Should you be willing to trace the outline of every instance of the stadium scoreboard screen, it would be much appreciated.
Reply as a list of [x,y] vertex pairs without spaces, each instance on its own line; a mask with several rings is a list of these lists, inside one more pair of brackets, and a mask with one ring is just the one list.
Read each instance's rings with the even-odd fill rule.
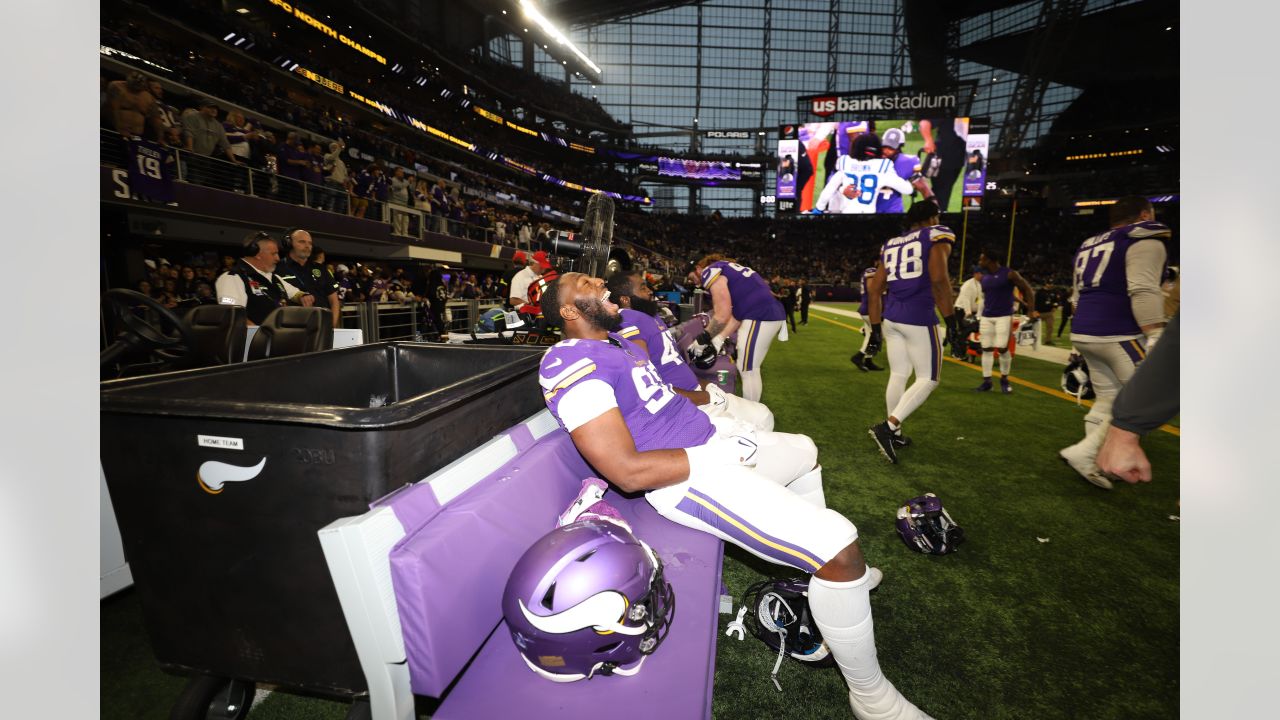
[[[778,213],[821,214],[893,214],[905,212],[914,202],[925,197],[918,185],[927,185],[933,195],[945,203],[944,213],[979,208],[985,188],[990,124],[986,119],[942,116],[893,119],[861,119],[815,122],[780,126],[776,146],[776,205]],[[883,145],[865,160],[851,157],[855,146],[863,134],[875,134]]]
[[[945,213],[979,209],[985,187],[990,121],[970,116],[969,110],[977,83],[966,81],[942,87],[914,86],[800,96],[796,100],[797,123],[779,127],[776,146],[774,197],[778,214],[901,214],[926,195],[933,195]],[[869,148],[858,137],[873,134],[880,138],[882,148]],[[852,157],[855,146],[862,150],[862,157]]]

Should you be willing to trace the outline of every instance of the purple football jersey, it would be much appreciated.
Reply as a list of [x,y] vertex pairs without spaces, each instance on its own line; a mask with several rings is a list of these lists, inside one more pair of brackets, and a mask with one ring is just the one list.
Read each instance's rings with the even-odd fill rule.
[[164,147],[146,140],[132,139],[126,142],[128,156],[128,183],[131,191],[140,198],[166,203],[174,201],[173,175],[171,151]]
[[1172,239],[1170,228],[1158,222],[1146,221],[1123,226],[1089,238],[1080,247],[1074,259],[1074,285],[1079,288],[1078,302],[1072,320],[1072,333],[1099,337],[1139,335],[1141,330],[1134,317],[1128,291],[1128,280],[1126,270],[1126,255],[1130,247],[1139,241],[1152,239],[1167,243]]
[[[903,195],[891,188],[883,187],[879,191],[876,208],[876,213],[904,213]],[[915,173],[919,172],[921,166],[919,157],[900,152],[894,160],[894,169],[897,175],[905,180],[909,180]]]
[[639,340],[645,343],[650,361],[656,366],[663,380],[676,388],[684,390],[699,390],[700,386],[696,377],[685,361],[684,357],[670,337],[661,321],[653,317],[629,308],[622,308],[623,325],[617,332],[621,337],[631,340]]
[[980,281],[984,295],[982,317],[1004,317],[1013,315],[1013,297],[1014,285],[1009,278],[1010,269],[1003,266],[993,273],[985,273]]
[[572,339],[561,341],[548,350],[541,361],[539,380],[546,404],[561,426],[569,433],[614,407],[619,409],[639,451],[693,447],[706,443],[715,433],[708,417],[686,398],[675,393],[660,375],[645,353],[632,342],[612,332],[608,340]]
[[767,282],[753,270],[735,263],[718,261],[712,263],[702,270],[700,278],[701,287],[708,290],[718,279],[723,278],[727,283],[733,307],[732,312],[734,317],[739,320],[750,320],[769,321],[784,320],[786,316],[782,304],[772,293]]
[[876,271],[876,267],[869,267],[864,270],[860,279],[860,304],[858,310],[859,314],[865,317],[869,314],[868,297],[868,292],[867,288],[869,279],[875,275]]
[[888,240],[881,249],[880,259],[885,268],[888,291],[884,299],[883,318],[902,324],[932,326],[938,323],[929,270],[929,262],[933,246],[940,243],[951,245],[954,241],[954,233],[945,225],[935,225],[911,231],[904,235]]

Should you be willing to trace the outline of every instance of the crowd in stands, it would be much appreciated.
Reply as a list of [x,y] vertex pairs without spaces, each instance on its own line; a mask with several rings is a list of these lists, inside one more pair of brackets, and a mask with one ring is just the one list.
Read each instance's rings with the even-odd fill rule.
[[[481,201],[467,201],[460,196],[486,195],[505,198],[518,207],[522,198],[537,198],[538,207],[550,207],[565,215],[580,214],[586,196],[515,173],[501,179],[441,159],[447,152],[437,145],[428,150],[422,134],[376,121],[360,120],[342,103],[278,83],[260,69],[237,67],[223,58],[203,54],[145,31],[132,22],[117,20],[101,26],[102,42],[171,68],[174,80],[263,113],[262,121],[228,110],[221,117],[236,157],[253,167],[267,169],[270,155],[277,159],[273,170],[284,176],[347,190],[351,196],[343,209],[354,214],[370,213],[390,200],[393,166],[403,168],[412,186],[407,205],[430,210],[432,215],[458,223],[489,228],[518,224],[525,213],[495,213]],[[630,193],[638,192],[621,175],[590,165],[569,166],[539,158],[538,169]],[[164,116],[171,127],[181,126],[183,112],[165,102],[163,86],[153,81],[149,91],[161,101]],[[447,177],[452,190],[442,198],[421,185]],[[457,125],[476,125],[475,116],[453,116],[446,127],[459,132]],[[180,134],[161,132],[156,139],[182,146]],[[329,156],[336,154],[345,162],[337,168]],[[110,74],[103,72],[104,103]],[[277,126],[282,124],[303,128],[303,133]],[[396,137],[412,142],[413,146],[394,141]],[[508,131],[484,128],[489,134]],[[322,209],[340,209],[326,202]],[[112,127],[109,118],[104,117],[104,127]]]
[[[616,215],[615,241],[629,246],[642,265],[680,285],[687,272],[687,262],[713,252],[729,256],[769,277],[806,278],[812,286],[856,287],[863,268],[873,265],[881,243],[905,230],[902,216],[877,216],[854,219],[835,217],[807,218],[746,218],[627,212]],[[1013,254],[1008,263],[1037,287],[1069,288],[1072,274],[1072,257],[1082,240],[1107,228],[1105,208],[1090,216],[1047,210],[1020,212],[1013,224],[1014,235]],[[963,234],[966,274],[984,246],[1002,254],[1009,248],[1010,219],[1007,213],[972,213]],[[1157,217],[1177,231],[1177,204],[1159,206]],[[960,276],[961,248],[958,244],[951,254],[951,277]],[[960,218],[944,218],[960,236]],[[1177,264],[1176,246],[1170,249],[1170,264]]]
[[[586,196],[521,175],[486,174],[477,156],[460,157],[448,147],[429,143],[421,133],[354,113],[347,102],[265,69],[268,64],[222,51],[205,52],[177,37],[182,31],[174,26],[166,33],[116,17],[102,22],[102,43],[160,63],[173,72],[165,78],[253,110],[259,118],[196,96],[167,95],[162,83],[148,80],[146,90],[159,106],[160,121],[154,140],[333,190],[316,201],[319,209],[381,219],[384,204],[413,207],[427,215],[427,229],[524,248],[540,248],[549,232],[577,229],[563,217],[583,214]],[[638,212],[620,203],[614,239],[664,289],[683,289],[689,262],[711,252],[727,254],[768,277],[807,279],[811,286],[856,287],[862,269],[872,264],[881,242],[903,230],[901,216],[858,218],[727,218]],[[1105,211],[1086,217],[1048,210],[1018,214],[1011,265],[1038,287],[1067,287],[1070,282],[1070,256],[1082,239],[1105,228]],[[347,302],[403,302],[413,300],[415,279],[404,280],[405,270],[352,263],[329,265]],[[214,268],[203,265],[170,266],[153,260],[145,291],[170,306],[211,301]],[[424,119],[498,143],[509,142],[510,132],[450,106],[404,98]],[[971,266],[983,246],[1002,251],[1008,246],[1008,214],[989,212],[969,215],[964,263]],[[501,277],[458,271],[451,276],[450,297],[501,297]],[[595,171],[618,177],[616,173],[580,163],[558,163],[549,156],[537,159],[539,166],[581,181]],[[109,83],[120,76],[105,68],[102,75],[103,126],[128,135],[109,112]],[[564,89],[528,83],[517,88],[547,103],[564,94]],[[503,74],[488,61],[474,60],[470,67],[477,72]],[[960,252],[953,252],[951,275],[962,276]],[[553,208],[559,218],[529,208]],[[341,68],[319,68],[341,78]],[[959,229],[959,217],[945,219]],[[387,98],[402,97],[388,87]]]
[[[338,286],[339,297],[344,304],[365,303],[405,304],[426,301],[431,266],[382,263],[363,263],[352,260],[334,262],[327,258],[323,250],[314,248],[312,258],[325,268]],[[181,312],[197,305],[218,303],[214,291],[217,276],[235,264],[233,256],[208,252],[175,254],[179,262],[173,263],[165,257],[150,257],[145,260],[146,274],[134,289],[174,311]],[[505,300],[507,289],[503,276],[493,272],[469,272],[464,268],[445,269],[447,299],[452,300]]]

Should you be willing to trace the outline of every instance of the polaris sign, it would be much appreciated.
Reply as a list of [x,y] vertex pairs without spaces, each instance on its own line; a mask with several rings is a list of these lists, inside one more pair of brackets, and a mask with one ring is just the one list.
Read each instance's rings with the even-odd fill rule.
[[748,131],[718,130],[711,130],[704,133],[705,137],[710,138],[745,139],[749,139],[754,135]]
[[838,112],[863,113],[881,111],[920,110],[924,109],[954,111],[957,107],[957,95],[953,93],[938,94],[932,93],[915,93],[888,95],[878,93],[871,95],[855,95],[819,96],[808,98],[810,112],[821,117],[828,117]]

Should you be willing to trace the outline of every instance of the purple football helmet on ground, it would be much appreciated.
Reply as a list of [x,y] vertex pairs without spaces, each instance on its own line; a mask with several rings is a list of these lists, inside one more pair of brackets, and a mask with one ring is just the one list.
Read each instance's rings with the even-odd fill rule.
[[517,562],[509,577],[503,596],[503,614],[519,652],[533,671],[554,682],[570,682],[602,674],[632,675],[639,671],[644,659],[664,640],[674,613],[674,593],[663,577],[662,564],[650,547],[619,525],[600,519],[585,519],[553,530],[534,543]]
[[942,505],[941,501],[932,492],[910,499],[897,512],[896,530],[898,534],[907,547],[917,552],[929,554],[944,555],[955,551],[964,538],[964,531],[952,519]]

